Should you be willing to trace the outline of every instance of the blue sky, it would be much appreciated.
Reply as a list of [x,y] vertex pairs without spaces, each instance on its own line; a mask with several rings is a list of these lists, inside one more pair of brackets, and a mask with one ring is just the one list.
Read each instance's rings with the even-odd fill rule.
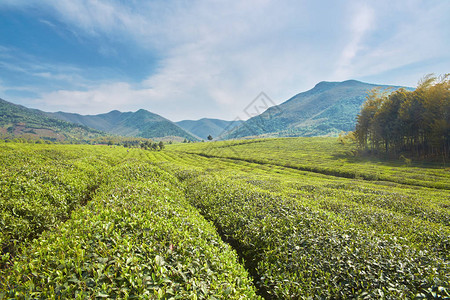
[[245,118],[244,109],[260,92],[265,92],[277,105],[298,93],[309,89],[321,81],[339,81],[353,79],[374,83],[413,86],[427,73],[443,74],[450,73],[450,1],[383,0],[375,1],[295,1],[281,0],[211,1],[65,0],[0,0],[0,98],[23,105],[48,111],[62,111],[90,114],[104,113],[114,109],[132,111],[143,108],[162,115],[174,121],[207,117],[226,119]]

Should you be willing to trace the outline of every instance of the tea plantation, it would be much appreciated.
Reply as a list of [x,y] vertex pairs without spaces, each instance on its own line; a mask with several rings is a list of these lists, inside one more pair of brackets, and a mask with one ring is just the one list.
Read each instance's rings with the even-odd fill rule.
[[0,143],[0,222],[1,226],[0,299],[260,299],[407,299],[450,298],[450,169],[443,163],[423,163],[397,160],[385,161],[354,156],[353,145],[344,145],[332,138],[287,138],[169,145],[161,152],[119,147],[78,145],[42,145]]

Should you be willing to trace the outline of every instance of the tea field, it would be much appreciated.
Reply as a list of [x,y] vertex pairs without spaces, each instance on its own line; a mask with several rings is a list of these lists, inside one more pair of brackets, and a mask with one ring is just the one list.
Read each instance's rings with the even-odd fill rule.
[[212,143],[180,144],[175,149],[188,153],[193,153],[203,155],[207,157],[215,157],[237,159],[262,164],[268,164],[348,178],[360,178],[368,180],[377,180],[390,181],[405,184],[447,189],[450,189],[450,162],[447,162],[445,170],[445,162],[439,163],[425,163],[404,157],[389,161],[364,157],[355,155],[356,151],[354,143],[341,144],[332,138],[314,137],[316,138],[285,138],[232,141],[224,141]]
[[442,163],[428,163],[375,160],[354,156],[352,145],[343,145],[331,138],[286,138],[168,145],[161,152],[119,147],[76,145],[41,145],[0,143],[1,178],[0,205],[1,240],[0,299],[84,299],[88,298],[133,299],[344,299],[350,298],[373,299],[450,298],[450,170]]

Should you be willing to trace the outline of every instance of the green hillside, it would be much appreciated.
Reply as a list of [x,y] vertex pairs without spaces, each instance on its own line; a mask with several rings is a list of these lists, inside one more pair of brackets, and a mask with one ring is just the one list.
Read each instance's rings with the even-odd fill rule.
[[51,117],[41,111],[27,108],[23,106],[14,104],[4,100],[0,99],[0,136],[13,138],[18,137],[30,139],[44,139],[52,141],[68,141],[72,142],[76,141],[92,139],[104,135],[101,131],[82,126]]
[[184,120],[175,123],[180,127],[202,139],[206,140],[209,135],[210,135],[214,138],[218,137],[226,131],[228,131],[234,128],[242,123],[242,121],[228,121],[217,119],[203,118],[199,120]]
[[122,113],[116,110],[110,112],[105,114],[93,115],[82,115],[74,113],[59,112],[53,113],[47,113],[50,115],[63,120],[74,123],[82,124],[89,127],[94,128],[105,131],[111,130],[116,124],[120,122],[131,114],[131,112],[126,113]]
[[72,113],[58,112],[48,114],[50,115],[63,120],[80,124],[116,135],[149,138],[161,138],[169,136],[181,138],[196,141],[198,139],[175,124],[167,119],[143,109],[141,109],[135,112],[120,112],[116,110],[104,114],[92,115],[81,115]]
[[272,137],[295,136],[335,136],[342,131],[352,131],[355,127],[356,121],[356,117],[359,112],[368,92],[375,88],[379,88],[383,90],[390,89],[398,89],[399,87],[383,85],[378,85],[365,83],[353,80],[349,80],[342,82],[320,82],[313,89],[296,95],[282,104],[270,108],[259,116],[253,117],[224,137],[227,138],[238,138],[254,136]]

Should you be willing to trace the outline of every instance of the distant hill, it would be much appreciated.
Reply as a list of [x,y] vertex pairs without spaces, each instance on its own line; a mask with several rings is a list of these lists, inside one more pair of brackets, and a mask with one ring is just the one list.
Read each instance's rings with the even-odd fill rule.
[[169,136],[180,139],[180,138],[195,141],[198,139],[171,121],[160,116],[143,109],[133,112],[122,112],[115,110],[108,113],[95,115],[83,115],[71,113],[59,112],[47,114],[62,120],[79,124],[100,130],[116,135],[137,137],[150,138],[163,138]]
[[199,120],[185,120],[176,122],[177,125],[189,132],[195,135],[201,139],[206,140],[209,135],[210,135],[214,138],[218,137],[226,131],[228,131],[234,128],[242,123],[242,121],[228,121],[217,119],[203,118]]
[[21,137],[29,139],[44,139],[52,141],[75,141],[92,139],[104,135],[101,131],[93,129],[77,124],[70,123],[56,118],[50,117],[40,110],[30,109],[23,106],[14,104],[0,98],[0,136],[5,137]]
[[382,90],[389,89],[395,90],[402,87],[396,86],[392,86],[371,84],[353,80],[339,82],[320,82],[311,90],[298,94],[281,104],[270,108],[258,116],[251,118],[233,130],[224,135],[224,139],[240,138],[258,136],[266,137],[289,136],[333,136],[343,131],[350,131],[354,130],[356,122],[356,117],[360,110],[361,106],[366,99],[367,93],[371,90],[378,87]]
[[388,89],[394,90],[401,87],[365,83],[354,80],[350,80],[342,82],[320,82],[313,89],[296,95],[282,104],[271,107],[261,114],[246,121],[228,121],[204,118],[196,121],[186,120],[175,123],[161,116],[142,109],[135,112],[122,112],[115,110],[108,113],[95,115],[83,115],[63,112],[47,113],[13,104],[0,99],[0,135],[41,137],[51,140],[59,141],[66,140],[89,139],[108,134],[124,136],[181,141],[185,139],[193,141],[204,139],[209,135],[219,139],[226,139],[256,137],[317,136],[336,136],[339,132],[354,130],[357,116],[368,92],[374,88],[378,87],[383,90]]

